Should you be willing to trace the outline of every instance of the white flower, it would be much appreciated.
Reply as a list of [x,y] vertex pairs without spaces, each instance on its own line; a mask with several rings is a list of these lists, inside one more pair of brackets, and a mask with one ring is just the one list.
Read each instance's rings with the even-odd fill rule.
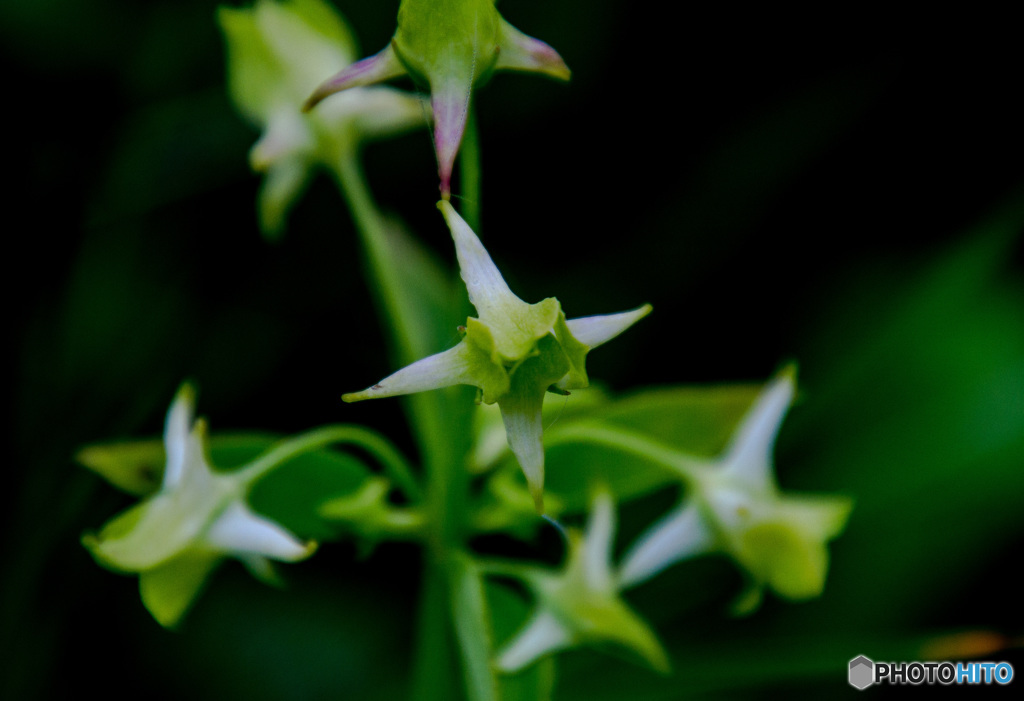
[[211,468],[206,453],[206,422],[194,419],[194,390],[187,384],[180,389],[167,414],[164,437],[166,464],[160,488],[148,498],[111,520],[97,535],[88,535],[82,540],[100,563],[115,570],[139,573],[143,601],[161,624],[171,626],[180,619],[219,560],[228,555],[242,561],[255,575],[265,579],[270,570],[268,559],[292,562],[309,557],[316,544],[303,542],[276,523],[251,511],[245,496],[262,471],[242,470],[221,473]]
[[823,589],[828,560],[827,541],[841,533],[851,509],[850,500],[836,496],[804,496],[782,495],[773,476],[772,454],[776,436],[795,393],[794,369],[787,368],[768,384],[749,409],[722,455],[711,462],[677,456],[681,479],[688,484],[691,493],[685,501],[645,532],[626,553],[619,575],[622,585],[629,586],[642,582],[676,562],[707,552],[720,551],[729,554],[750,574],[755,590],[767,585],[786,599],[803,599],[817,596]]
[[492,573],[521,578],[533,591],[537,600],[535,609],[523,628],[498,652],[496,664],[503,671],[514,672],[527,666],[546,654],[581,644],[611,642],[631,650],[657,670],[667,672],[670,664],[653,630],[619,597],[619,588],[610,559],[615,527],[614,504],[610,492],[602,490],[595,494],[590,518],[584,535],[569,532],[569,551],[565,567],[559,574],[533,567],[497,566],[490,569]]
[[428,108],[421,99],[389,88],[362,88],[350,91],[311,114],[302,113],[303,102],[324,76],[354,61],[354,42],[347,26],[331,6],[319,0],[258,0],[251,9],[219,8],[218,17],[227,43],[229,92],[238,109],[264,132],[250,152],[251,167],[267,174],[259,197],[260,227],[270,236],[279,235],[284,227],[287,212],[306,184],[315,165],[336,168],[340,160],[356,150],[361,140],[397,133],[427,122]]
[[461,384],[479,387],[483,403],[498,403],[510,447],[523,470],[538,511],[543,513],[544,454],[542,443],[542,406],[546,391],[562,393],[589,386],[584,361],[590,350],[617,336],[650,312],[650,304],[622,313],[567,320],[557,299],[551,297],[534,304],[525,303],[510,290],[479,238],[446,200],[439,203],[454,239],[461,274],[479,318],[468,317],[463,340],[454,347],[411,364],[365,390],[342,396],[346,402],[408,394]]

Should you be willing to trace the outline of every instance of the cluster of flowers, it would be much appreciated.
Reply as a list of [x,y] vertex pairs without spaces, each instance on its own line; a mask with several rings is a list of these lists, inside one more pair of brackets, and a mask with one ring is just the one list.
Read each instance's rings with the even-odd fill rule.
[[[492,0],[402,1],[395,39],[375,56],[353,63],[352,39],[343,21],[321,0],[258,1],[252,9],[221,9],[220,20],[228,44],[230,89],[236,105],[264,132],[250,153],[253,168],[267,173],[259,198],[261,226],[272,234],[282,230],[287,212],[317,165],[328,165],[364,139],[412,127],[432,112],[442,200],[437,204],[452,234],[460,272],[478,316],[467,319],[458,345],[419,360],[362,391],[344,395],[347,402],[422,392],[458,384],[476,386],[480,402],[499,407],[508,447],[523,471],[535,519],[545,511],[542,405],[547,392],[563,394],[590,384],[584,362],[589,351],[617,336],[652,311],[649,304],[623,313],[568,319],[555,297],[529,305],[512,292],[476,234],[449,203],[452,169],[466,125],[468,103],[474,87],[496,69],[530,70],[565,79],[570,71],[548,45],[524,35],[501,18]],[[479,569],[488,576],[520,579],[533,592],[537,606],[520,631],[495,655],[498,668],[514,672],[553,650],[594,642],[613,642],[632,650],[656,669],[666,670],[670,664],[654,632],[623,600],[621,593],[682,560],[708,553],[726,553],[746,572],[750,586],[739,607],[752,609],[766,586],[789,600],[819,595],[827,569],[827,542],[843,529],[851,505],[840,497],[783,495],[776,484],[771,463],[775,437],[795,394],[795,371],[786,367],[764,387],[739,423],[725,450],[715,458],[696,458],[641,434],[609,425],[570,424],[560,434],[646,457],[684,486],[684,501],[639,537],[616,565],[611,556],[615,524],[615,496],[605,485],[580,485],[591,493],[589,521],[584,531],[568,531],[566,564],[557,572],[522,563],[479,560]],[[252,508],[247,498],[256,482],[296,453],[339,438],[293,439],[233,471],[211,468],[204,423],[194,419],[194,392],[186,385],[171,404],[164,435],[165,469],[145,500],[84,540],[100,564],[139,575],[143,601],[163,625],[177,624],[216,564],[225,557],[240,559],[257,577],[270,578],[269,560],[292,562],[308,557],[316,547]],[[416,536],[425,520],[414,504],[404,511],[387,503],[388,484],[369,478],[347,498],[323,504],[321,514],[340,520],[376,524],[381,532]],[[106,475],[131,475],[131,470],[108,469],[110,462],[132,462],[115,447],[95,447],[82,452],[82,462]],[[430,90],[429,106],[413,95],[372,84],[406,74]]]

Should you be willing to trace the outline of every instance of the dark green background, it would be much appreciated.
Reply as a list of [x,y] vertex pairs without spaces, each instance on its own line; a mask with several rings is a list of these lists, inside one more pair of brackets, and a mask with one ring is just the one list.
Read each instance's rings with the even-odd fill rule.
[[[531,76],[499,75],[478,93],[484,169],[483,235],[514,289],[529,301],[556,294],[572,316],[654,304],[654,315],[591,359],[591,374],[619,392],[654,384],[762,380],[787,358],[799,360],[804,397],[779,437],[778,470],[784,487],[848,493],[858,501],[847,534],[834,544],[831,578],[822,600],[797,606],[770,600],[754,618],[735,622],[722,612],[739,581],[729,564],[710,559],[675,568],[629,597],[662,634],[678,673],[668,679],[585,650],[564,656],[556,698],[673,699],[697,691],[728,698],[788,695],[829,698],[846,691],[845,664],[854,655],[910,660],[936,635],[987,629],[1020,641],[1024,626],[1015,571],[1024,542],[1024,267],[1019,236],[1024,218],[1019,46],[1007,17],[914,17],[837,8],[806,13],[653,4],[610,0],[504,1],[500,9],[513,24],[557,47],[575,73],[568,87]],[[180,634],[161,631],[137,600],[136,581],[97,568],[77,540],[129,502],[70,461],[76,447],[92,440],[158,434],[166,405],[183,377],[200,382],[200,409],[217,429],[298,430],[338,420],[368,422],[410,446],[397,403],[344,406],[339,396],[388,374],[382,335],[359,270],[356,237],[337,193],[321,178],[295,210],[285,242],[271,247],[258,236],[247,151],[257,134],[237,117],[224,93],[223,51],[211,1],[37,0],[0,8],[0,51],[5,69],[7,294],[14,368],[8,387],[12,452],[4,462],[0,697],[66,698],[89,691],[146,698],[390,699],[404,690],[419,564],[416,548],[386,545],[362,563],[348,545],[326,546],[312,562],[289,569],[291,593],[261,588],[232,565],[220,573]],[[435,165],[425,130],[366,149],[365,162],[376,197],[450,262],[450,239],[435,209]],[[369,54],[389,39],[398,2],[339,2]],[[667,496],[625,510],[627,536],[670,503]],[[986,658],[1020,660],[1019,648],[985,653]]]

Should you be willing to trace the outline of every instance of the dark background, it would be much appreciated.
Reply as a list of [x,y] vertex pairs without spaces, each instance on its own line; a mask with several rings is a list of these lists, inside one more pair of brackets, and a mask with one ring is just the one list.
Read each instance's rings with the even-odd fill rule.
[[[989,631],[976,653],[987,659],[1017,659],[1024,626],[1013,567],[1024,545],[1024,258],[1019,236],[1024,216],[1019,46],[1007,17],[907,17],[840,7],[807,12],[700,5],[663,12],[655,5],[617,0],[504,1],[500,8],[510,23],[556,46],[575,73],[569,86],[526,75],[499,75],[477,93],[483,156],[483,234],[513,288],[528,302],[555,294],[572,317],[654,304],[652,317],[593,357],[590,372],[618,392],[656,384],[762,380],[787,358],[800,361],[804,399],[780,436],[778,465],[784,487],[851,494],[858,502],[847,534],[834,544],[831,579],[822,600],[797,606],[770,600],[755,618],[734,622],[721,612],[735,575],[723,562],[697,563],[638,590],[631,601],[662,633],[678,672],[669,680],[586,651],[565,656],[556,698],[674,698],[689,691],[757,698],[784,692],[829,698],[845,689],[844,663],[855,655],[910,660],[945,635]],[[261,588],[232,566],[221,572],[181,633],[162,632],[140,605],[134,580],[96,568],[77,539],[130,502],[70,461],[76,447],[94,440],[158,434],[167,403],[183,377],[200,382],[200,409],[217,428],[294,432],[333,421],[370,422],[409,447],[398,404],[342,405],[339,395],[388,374],[382,335],[359,269],[356,236],[340,199],[326,179],[317,180],[294,211],[286,240],[269,246],[255,228],[256,187],[245,157],[257,133],[236,115],[224,92],[224,58],[211,1],[40,0],[0,8],[0,51],[6,71],[8,325],[14,360],[9,387],[12,454],[4,461],[2,629],[5,698],[63,698],[86,690],[161,698],[389,698],[403,689],[419,568],[415,548],[386,545],[362,563],[348,545],[333,545],[293,572],[293,595]],[[450,262],[448,235],[435,209],[435,164],[423,130],[366,149],[364,160],[375,195]],[[397,2],[337,2],[370,54],[392,34]]]

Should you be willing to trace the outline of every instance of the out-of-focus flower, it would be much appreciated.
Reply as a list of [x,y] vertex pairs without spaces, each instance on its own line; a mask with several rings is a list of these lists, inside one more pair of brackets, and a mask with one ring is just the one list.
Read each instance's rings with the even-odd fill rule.
[[546,654],[578,645],[611,642],[631,650],[657,670],[667,672],[670,664],[653,630],[619,597],[619,586],[610,560],[615,527],[614,503],[610,492],[601,489],[594,495],[589,520],[584,534],[574,531],[568,532],[569,550],[565,567],[558,573],[530,566],[499,566],[490,570],[495,574],[517,577],[526,583],[536,596],[536,607],[524,626],[497,654],[496,666],[503,671],[514,672],[527,666]]
[[284,229],[287,213],[307,183],[313,168],[320,164],[332,169],[364,140],[399,133],[425,122],[426,105],[418,98],[386,87],[356,89],[311,114],[302,113],[302,103],[324,76],[354,61],[355,43],[343,19],[323,0],[258,0],[251,9],[219,8],[218,16],[227,46],[229,93],[240,112],[263,132],[249,154],[253,169],[267,173],[259,197],[260,226],[267,236],[278,236]]
[[691,489],[686,500],[642,535],[624,557],[619,576],[624,587],[642,582],[675,562],[707,552],[726,552],[748,572],[753,582],[745,601],[747,608],[756,604],[765,585],[787,599],[799,600],[819,596],[824,586],[828,560],[827,542],[842,532],[852,506],[849,499],[840,496],[782,494],[774,479],[771,456],[776,437],[795,392],[795,370],[786,368],[764,388],[741,422],[724,453],[712,462],[680,457],[680,475]]
[[315,549],[315,544],[301,541],[278,524],[253,512],[245,498],[252,484],[263,475],[262,471],[240,470],[222,473],[211,468],[207,456],[205,421],[194,419],[194,390],[186,384],[179,391],[167,414],[164,436],[166,464],[160,489],[147,498],[110,521],[96,534],[85,535],[83,542],[99,563],[117,571],[139,573],[141,593],[144,603],[161,625],[172,626],[178,622],[198,594],[209,574],[222,558],[229,556],[241,560],[258,578],[267,579],[272,575],[268,559],[293,562],[307,558]]

